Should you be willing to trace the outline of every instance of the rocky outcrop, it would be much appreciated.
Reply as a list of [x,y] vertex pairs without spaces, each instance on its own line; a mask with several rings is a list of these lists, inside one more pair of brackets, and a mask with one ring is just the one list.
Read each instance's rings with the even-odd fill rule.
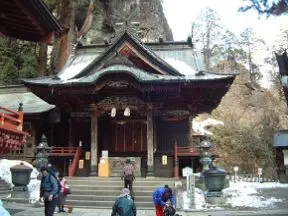
[[[157,41],[160,37],[167,41],[173,41],[173,36],[168,24],[163,11],[161,0],[98,0],[96,6],[94,13],[93,22],[91,27],[84,39],[84,44],[102,43],[104,39],[109,40],[113,38],[120,31],[129,28],[140,37],[142,41],[147,42]],[[82,26],[87,11],[79,9],[76,18],[77,26]],[[86,8],[89,3],[88,0],[83,0],[81,8]]]

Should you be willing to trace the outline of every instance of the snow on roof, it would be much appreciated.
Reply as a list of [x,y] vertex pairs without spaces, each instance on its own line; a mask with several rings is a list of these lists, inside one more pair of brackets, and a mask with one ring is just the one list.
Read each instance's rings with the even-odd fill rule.
[[78,55],[70,58],[66,64],[59,74],[57,75],[61,80],[65,80],[65,81],[74,77],[77,75],[89,65],[94,60],[100,55],[98,54],[94,53],[92,54]]
[[198,72],[193,68],[191,67],[183,61],[178,60],[176,59],[168,58],[164,58],[165,61],[181,73],[185,75],[194,75]]

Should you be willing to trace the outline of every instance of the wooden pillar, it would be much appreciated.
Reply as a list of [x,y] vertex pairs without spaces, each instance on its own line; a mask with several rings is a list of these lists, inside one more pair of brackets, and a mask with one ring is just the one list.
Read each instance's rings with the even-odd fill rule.
[[190,115],[188,121],[188,146],[193,147],[194,147],[193,140],[193,117],[194,116]]
[[69,133],[68,142],[68,146],[70,147],[74,146],[73,145],[72,141],[73,143],[72,138],[72,117],[70,117],[69,121],[68,119],[69,129]]
[[147,109],[147,176],[154,176],[154,156],[153,147],[154,147],[153,143],[154,139],[153,134],[153,112],[152,105],[150,104],[148,104]]
[[98,172],[98,116],[96,112],[92,112],[91,115],[91,148],[90,168],[90,176],[97,176]]

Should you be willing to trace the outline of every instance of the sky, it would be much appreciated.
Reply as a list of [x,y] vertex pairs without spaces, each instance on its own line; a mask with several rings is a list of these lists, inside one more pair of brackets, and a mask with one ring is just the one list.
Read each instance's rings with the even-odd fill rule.
[[237,10],[244,4],[242,0],[176,0],[163,0],[163,9],[169,24],[174,36],[174,41],[186,40],[191,31],[191,27],[192,23],[200,13],[205,7],[209,7],[215,10],[220,16],[222,21],[228,29],[235,33],[239,33],[243,31],[246,27],[252,27],[256,33],[262,36],[266,41],[272,42],[280,28],[288,21],[288,16],[272,17],[272,16],[267,19],[265,16],[259,17],[256,11],[251,10],[244,13]]
[[[245,12],[238,12],[238,9],[246,3],[241,0],[169,0],[163,0],[163,9],[170,27],[173,33],[174,39],[176,41],[187,40],[187,38],[191,33],[191,27],[196,18],[205,7],[209,7],[216,11],[219,15],[223,24],[224,24],[226,28],[238,35],[246,28],[250,27],[265,41],[268,46],[273,46],[281,28],[288,28],[288,16],[281,16],[277,17],[271,16],[268,19],[265,15],[260,17],[256,11],[252,10]],[[257,51],[257,56],[255,62],[260,66],[263,77],[260,83],[263,87],[268,88],[271,86],[271,79],[268,71],[271,69],[269,65],[263,65],[264,59],[267,55],[271,55],[271,53],[264,49]]]

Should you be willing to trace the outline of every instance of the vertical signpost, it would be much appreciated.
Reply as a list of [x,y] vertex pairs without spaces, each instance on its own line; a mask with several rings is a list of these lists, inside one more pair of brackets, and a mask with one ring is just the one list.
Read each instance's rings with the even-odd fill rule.
[[195,208],[195,199],[194,201],[195,193],[195,176],[193,174],[193,169],[189,167],[186,167],[182,169],[182,173],[185,178],[186,176],[187,197],[188,197],[190,202],[189,203],[189,208]]
[[232,169],[234,169],[234,182],[236,183],[238,176],[237,175],[239,168],[240,167],[236,166]]
[[262,168],[258,168],[258,182],[261,182],[261,178],[263,170]]

